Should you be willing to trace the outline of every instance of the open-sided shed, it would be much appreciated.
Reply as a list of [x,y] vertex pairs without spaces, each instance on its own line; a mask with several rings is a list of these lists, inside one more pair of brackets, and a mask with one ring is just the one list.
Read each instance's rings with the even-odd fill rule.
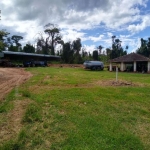
[[50,55],[39,54],[33,53],[16,52],[8,51],[3,51],[2,53],[4,58],[6,59],[15,60],[24,61],[31,60],[46,61],[60,60],[60,56]]
[[112,71],[112,67],[114,63],[117,64],[121,65],[120,66],[120,71],[141,72],[150,72],[150,58],[144,56],[136,53],[130,53],[130,54],[115,58],[116,59],[112,59],[108,62],[110,62],[109,71]]

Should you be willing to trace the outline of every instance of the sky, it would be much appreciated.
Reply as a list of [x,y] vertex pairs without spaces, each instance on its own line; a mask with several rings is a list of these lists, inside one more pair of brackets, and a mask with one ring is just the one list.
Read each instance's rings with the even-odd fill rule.
[[107,48],[111,48],[112,42],[111,37],[114,35],[122,41],[122,46],[125,50],[127,44],[129,48],[127,52],[129,53],[134,52],[140,47],[140,39],[142,38],[147,39],[150,35],[150,0],[86,0],[0,0],[1,19],[0,22],[0,30],[4,29],[13,35],[19,35],[25,38],[20,42],[24,45],[29,42],[35,44],[36,39],[38,35],[44,31],[44,26],[49,23],[57,24],[60,29],[63,40],[66,42],[74,40],[81,37],[82,45],[87,51],[93,52],[99,45],[103,46],[103,51]]

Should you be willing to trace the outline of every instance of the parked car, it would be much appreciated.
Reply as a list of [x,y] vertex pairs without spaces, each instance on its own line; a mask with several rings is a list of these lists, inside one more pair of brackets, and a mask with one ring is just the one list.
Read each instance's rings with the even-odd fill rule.
[[31,61],[24,61],[23,64],[24,67],[30,67],[31,65]]
[[24,67],[39,67],[37,66],[42,67],[48,66],[47,65],[47,61],[36,61],[30,60],[32,61],[24,61],[23,64]]
[[45,61],[35,61],[33,62],[34,66],[39,66],[43,67],[47,66],[47,62]]
[[85,61],[83,64],[86,69],[97,70],[103,70],[104,68],[104,63],[100,61]]

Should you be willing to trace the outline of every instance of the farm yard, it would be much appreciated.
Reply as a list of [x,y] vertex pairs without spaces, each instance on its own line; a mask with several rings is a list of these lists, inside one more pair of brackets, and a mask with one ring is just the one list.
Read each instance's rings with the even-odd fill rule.
[[77,66],[53,65],[53,66],[42,68],[26,68],[26,70],[18,68],[0,68],[0,145],[0,149],[3,150],[43,149],[60,150],[105,150],[148,150],[150,146],[150,74],[118,72],[118,81],[115,80],[115,72],[83,70],[83,67]]
[[31,73],[24,71],[24,69],[8,68],[0,68],[0,90],[1,96],[0,94],[0,99],[2,99],[5,95],[6,94],[11,91],[13,87],[18,86],[22,83],[26,81],[26,80],[32,76]]

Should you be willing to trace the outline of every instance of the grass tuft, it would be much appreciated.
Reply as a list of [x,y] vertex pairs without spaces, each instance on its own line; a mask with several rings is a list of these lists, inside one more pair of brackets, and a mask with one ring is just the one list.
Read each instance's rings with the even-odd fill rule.
[[0,150],[23,150],[20,144],[15,142],[11,140],[7,142],[1,146],[0,145]]
[[22,96],[28,98],[32,97],[31,96],[31,92],[28,90],[23,90],[22,92]]
[[30,104],[28,105],[30,106],[28,106],[24,116],[23,119],[24,124],[25,122],[28,123],[33,123],[37,121],[41,121],[42,119],[41,110],[40,106],[36,105],[38,104],[32,103]]

